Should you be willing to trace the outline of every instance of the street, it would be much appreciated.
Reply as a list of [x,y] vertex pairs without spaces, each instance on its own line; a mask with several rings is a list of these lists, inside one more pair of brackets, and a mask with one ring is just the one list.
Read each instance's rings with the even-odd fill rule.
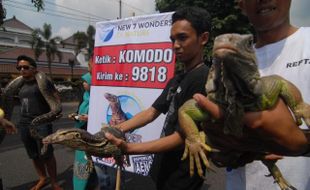
[[[29,190],[36,182],[38,178],[31,161],[28,157],[21,141],[20,142],[19,134],[15,135],[7,135],[0,146],[0,177],[2,180],[4,190]],[[58,183],[66,190],[72,190],[72,165],[74,157],[74,151],[66,147],[59,145],[54,145],[55,155],[57,161]],[[155,190],[154,184],[150,177],[145,177],[127,172],[123,172],[122,179],[125,184],[122,188],[125,190]],[[211,173],[207,174],[207,179],[202,189],[203,190],[222,190],[225,188],[224,169],[219,169],[213,166],[217,173]],[[60,128],[66,128],[73,127],[74,122],[66,118],[65,118],[68,114],[76,111],[78,103],[63,103],[63,118],[60,119],[54,122],[54,131]],[[51,189],[49,184],[42,190],[47,190]],[[12,119],[14,122],[17,119],[15,114]],[[14,113],[18,112],[18,108],[14,108]]]

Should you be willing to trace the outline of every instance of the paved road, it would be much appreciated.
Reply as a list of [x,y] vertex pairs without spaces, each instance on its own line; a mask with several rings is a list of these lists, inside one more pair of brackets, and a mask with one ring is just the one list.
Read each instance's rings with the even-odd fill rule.
[[[28,190],[35,184],[37,177],[31,161],[28,157],[18,135],[11,135],[6,137],[2,144],[0,146],[0,177],[2,178],[4,190]],[[58,177],[58,181],[65,190],[72,190],[72,176],[73,150],[60,145],[54,145],[57,163]],[[125,190],[154,190],[154,182],[148,177],[144,177],[129,173],[124,173],[124,175],[126,185]],[[225,188],[224,175],[223,169],[216,169],[216,173],[209,173],[202,190],[222,190]],[[61,128],[72,127],[74,123],[66,118],[62,118],[54,123],[54,130]],[[78,105],[77,103],[63,103],[63,115],[66,116],[67,114],[75,111]],[[46,186],[43,190],[47,190],[51,189],[50,186]],[[17,107],[15,112],[19,113]],[[15,119],[13,116],[13,121],[17,119],[15,115]]]

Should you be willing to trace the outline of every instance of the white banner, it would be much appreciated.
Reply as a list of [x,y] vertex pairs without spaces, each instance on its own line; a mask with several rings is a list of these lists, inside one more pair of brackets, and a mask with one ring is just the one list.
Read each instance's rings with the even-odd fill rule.
[[[93,134],[99,131],[103,123],[114,125],[129,119],[139,112],[150,107],[161,92],[170,78],[173,77],[175,65],[175,57],[172,50],[172,46],[170,39],[171,17],[172,13],[160,14],[129,18],[118,20],[97,23],[96,28],[96,32],[94,56],[94,64],[92,72],[92,83],[90,99],[90,103],[88,127],[88,131]],[[127,133],[126,137],[129,142],[143,142],[153,140],[159,138],[162,128],[164,120],[163,115],[145,127]],[[126,170],[134,172],[143,175],[148,175],[149,170],[153,159],[153,155],[131,155],[124,166]],[[115,164],[114,158],[95,158],[95,161],[101,163],[111,166]]]

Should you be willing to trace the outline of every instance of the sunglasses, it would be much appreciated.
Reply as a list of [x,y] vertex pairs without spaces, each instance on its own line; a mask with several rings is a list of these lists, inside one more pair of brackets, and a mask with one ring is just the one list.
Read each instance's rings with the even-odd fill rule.
[[21,69],[25,70],[29,70],[33,68],[32,66],[24,65],[19,65],[15,67],[17,68],[16,69],[19,71],[21,71]]

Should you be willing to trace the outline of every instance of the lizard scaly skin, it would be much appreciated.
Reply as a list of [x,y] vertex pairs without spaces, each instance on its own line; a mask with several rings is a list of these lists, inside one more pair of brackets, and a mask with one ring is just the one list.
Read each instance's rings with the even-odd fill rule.
[[[237,138],[245,135],[242,120],[245,111],[259,111],[268,109],[274,106],[281,97],[295,116],[297,126],[301,124],[303,119],[308,127],[310,126],[310,106],[303,101],[302,96],[298,88],[288,81],[277,75],[262,77],[261,78],[257,67],[255,54],[252,42],[252,35],[226,34],[216,37],[214,42],[213,53],[213,65],[211,66],[206,84],[207,97],[212,101],[218,104],[224,112],[223,130],[224,134],[233,136]],[[178,112],[180,126],[185,134],[185,150],[182,159],[185,159],[188,155],[190,158],[190,174],[193,175],[194,171],[194,161],[197,167],[199,176],[203,177],[203,173],[200,162],[200,158],[208,168],[208,159],[204,152],[211,152],[215,150],[205,143],[206,139],[200,135],[196,123],[203,122],[207,125],[210,122],[214,122],[210,115],[199,108],[195,100],[192,99],[184,103]],[[294,189],[284,178],[274,163],[263,162],[268,168],[282,190],[287,189]],[[262,158],[264,154],[261,150],[254,154],[253,159]],[[237,153],[243,155],[242,151]]]

